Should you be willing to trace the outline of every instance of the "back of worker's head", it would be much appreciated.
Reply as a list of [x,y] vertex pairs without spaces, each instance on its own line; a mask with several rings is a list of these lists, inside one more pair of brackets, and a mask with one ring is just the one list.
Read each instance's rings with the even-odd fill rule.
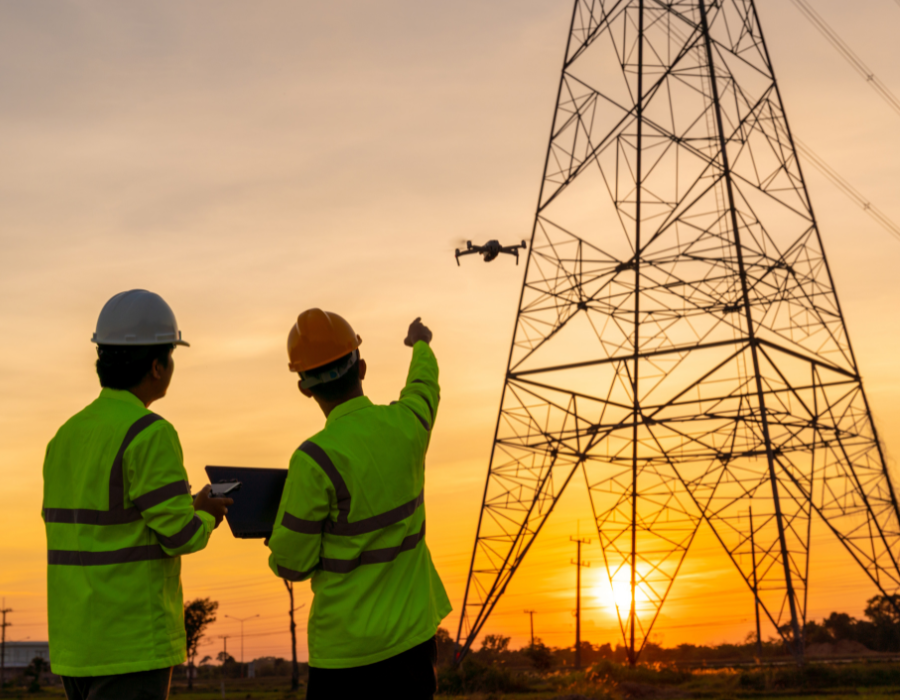
[[358,393],[361,389],[360,368],[358,351],[354,351],[335,361],[301,374],[301,385],[308,389],[315,397],[328,402],[339,402]]
[[358,348],[362,341],[347,321],[337,314],[313,308],[301,313],[289,332],[287,346],[289,361],[288,366],[291,371],[299,373],[301,391],[316,398],[321,402],[338,403],[361,394],[361,382],[365,374],[365,365],[360,359]]
[[96,367],[102,387],[118,389],[131,389],[139,385],[152,370],[156,360],[166,370],[169,366],[171,351],[178,345],[189,346],[182,338],[173,311],[161,296],[146,290],[135,289],[117,294],[107,301],[99,315],[92,342],[96,343],[98,356]]
[[176,345],[170,343],[163,345],[135,346],[97,345],[98,358],[96,362],[96,369],[102,387],[125,390],[138,386],[152,369],[155,359],[164,367],[168,369],[170,354]]

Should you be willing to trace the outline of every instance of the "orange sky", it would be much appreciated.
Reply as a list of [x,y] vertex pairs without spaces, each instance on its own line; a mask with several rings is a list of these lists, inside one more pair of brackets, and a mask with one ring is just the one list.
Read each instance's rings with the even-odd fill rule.
[[[530,232],[571,5],[564,1],[414,3],[404,0],[342,4],[268,2],[251,12],[240,2],[7,2],[0,9],[0,144],[5,166],[0,173],[0,329],[6,341],[0,348],[0,592],[12,609],[10,639],[46,639],[44,539],[40,513],[42,450],[61,422],[92,400],[98,391],[89,340],[99,308],[112,293],[140,286],[159,292],[173,305],[191,349],[178,349],[171,396],[152,407],[178,428],[193,484],[201,484],[204,464],[286,466],[292,450],[323,423],[314,405],[301,399],[285,365],[285,334],[299,310],[316,305],[345,314],[362,336],[370,373],[365,388],[375,401],[390,401],[401,388],[409,352],[401,343],[408,322],[418,314],[432,327],[442,372],[443,400],[428,462],[428,542],[457,611],[445,623],[455,634],[523,270],[510,259],[454,265],[452,250],[462,238],[520,240]],[[900,219],[896,190],[900,132],[898,119],[790,6],[781,0],[760,0],[761,16],[794,132],[896,221]],[[871,405],[890,457],[900,446],[894,426],[900,421],[900,324],[896,323],[900,244],[811,170],[806,173]],[[572,644],[575,533],[590,536],[590,507],[583,484],[575,480],[485,629],[526,644],[529,609],[536,609],[535,632],[551,645]],[[287,594],[266,568],[262,543],[237,541],[222,527],[206,552],[184,558],[185,597],[212,596],[222,605],[211,635],[238,633],[239,625],[221,616],[262,615],[246,625],[245,656],[288,655]],[[657,626],[656,638],[663,643],[736,641],[753,628],[752,599],[707,530],[696,541]],[[900,10],[891,0],[874,0],[863,7],[821,0],[815,6],[888,85],[900,90],[895,36]],[[809,617],[839,609],[859,616],[872,589],[825,532],[814,533]],[[584,637],[596,643],[618,640],[596,536],[586,549]],[[302,584],[298,602],[309,601],[308,584]]]

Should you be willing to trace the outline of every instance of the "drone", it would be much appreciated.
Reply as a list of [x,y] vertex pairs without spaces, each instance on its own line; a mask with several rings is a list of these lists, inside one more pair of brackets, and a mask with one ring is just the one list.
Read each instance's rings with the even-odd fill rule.
[[526,249],[526,242],[523,240],[520,245],[502,246],[497,240],[490,240],[482,246],[473,246],[471,241],[466,241],[467,247],[463,252],[456,248],[455,254],[457,265],[460,266],[459,259],[461,256],[478,253],[482,255],[485,262],[490,262],[496,259],[500,253],[510,254],[515,256],[517,266],[519,259],[519,249]]

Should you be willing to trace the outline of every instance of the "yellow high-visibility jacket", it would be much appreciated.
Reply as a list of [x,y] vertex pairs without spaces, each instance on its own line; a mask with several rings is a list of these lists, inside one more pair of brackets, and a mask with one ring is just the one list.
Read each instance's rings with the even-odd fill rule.
[[408,379],[399,401],[387,406],[374,405],[367,397],[357,397],[337,406],[328,416],[325,428],[300,446],[293,456],[271,540],[270,566],[277,575],[294,582],[311,578],[314,595],[308,626],[309,664],[317,668],[344,668],[372,664],[403,652],[435,636],[438,624],[452,609],[425,542],[424,461],[439,402],[438,365],[429,345],[419,341],[414,348]]
[[48,613],[51,671],[64,676],[112,675],[163,668],[183,663],[186,651],[179,555],[204,549],[216,522],[211,514],[194,511],[178,436],[172,425],[150,411],[130,392],[104,388],[96,400],[64,424],[48,445],[43,469],[44,483],[43,513],[48,545]]

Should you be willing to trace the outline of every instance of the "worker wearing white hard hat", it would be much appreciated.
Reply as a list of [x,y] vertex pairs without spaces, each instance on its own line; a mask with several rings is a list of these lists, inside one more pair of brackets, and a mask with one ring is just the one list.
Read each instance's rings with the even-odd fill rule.
[[48,613],[51,669],[62,677],[68,699],[163,700],[168,696],[172,667],[185,661],[186,652],[179,556],[204,549],[232,499],[210,497],[206,486],[192,502],[179,439],[174,427],[149,409],[150,404],[166,395],[174,369],[172,353],[176,345],[186,345],[172,310],[160,296],[145,290],[131,290],[113,296],[101,310],[92,340],[98,346],[96,368],[102,389],[98,398],[63,425],[48,446],[45,459],[43,513],[48,541]]

